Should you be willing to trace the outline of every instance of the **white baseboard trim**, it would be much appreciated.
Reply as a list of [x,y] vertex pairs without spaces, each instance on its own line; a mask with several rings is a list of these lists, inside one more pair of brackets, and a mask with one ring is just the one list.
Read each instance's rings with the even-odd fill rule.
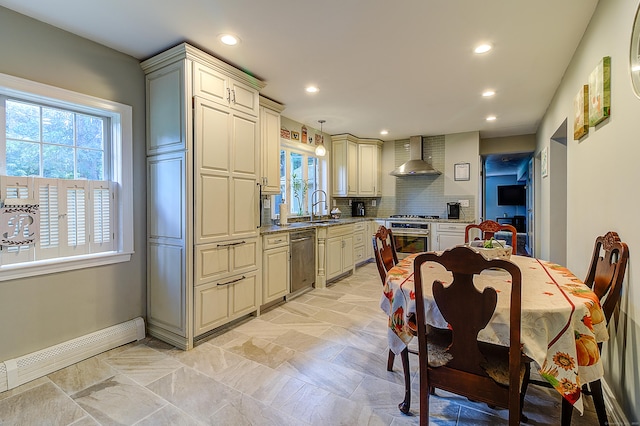
[[67,341],[57,345],[17,358],[4,361],[0,365],[0,392],[12,389],[18,386],[98,354],[130,342],[143,339],[145,335],[145,326],[143,318],[139,317],[132,320]]

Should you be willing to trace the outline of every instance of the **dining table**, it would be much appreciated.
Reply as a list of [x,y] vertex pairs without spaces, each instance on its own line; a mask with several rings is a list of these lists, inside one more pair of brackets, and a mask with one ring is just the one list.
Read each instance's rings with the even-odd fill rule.
[[[565,267],[551,262],[531,257],[511,255],[510,260],[520,268],[522,275],[521,324],[521,341],[523,353],[537,363],[539,374],[582,414],[584,409],[581,388],[583,384],[602,378],[604,371],[598,344],[609,339],[604,315],[598,298],[593,291]],[[403,258],[387,273],[380,305],[389,318],[387,331],[389,347],[396,355],[404,351],[416,334],[415,313],[414,271],[413,262],[418,253]],[[490,270],[474,277],[474,284],[479,290],[488,286],[495,288],[498,293],[497,307],[491,320],[478,336],[478,340],[505,346],[509,346],[509,299],[510,277],[504,270]],[[428,262],[422,265],[423,291],[425,302],[425,316],[428,326],[444,329],[449,328],[434,300],[431,289],[434,280],[440,280],[445,286],[452,281],[452,274],[439,264]]]

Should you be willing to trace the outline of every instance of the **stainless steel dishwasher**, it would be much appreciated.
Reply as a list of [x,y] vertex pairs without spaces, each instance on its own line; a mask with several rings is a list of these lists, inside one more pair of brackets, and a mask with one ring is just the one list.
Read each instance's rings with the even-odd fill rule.
[[290,233],[290,257],[291,255],[290,268],[291,292],[287,299],[297,296],[313,288],[315,281],[315,230],[304,230]]

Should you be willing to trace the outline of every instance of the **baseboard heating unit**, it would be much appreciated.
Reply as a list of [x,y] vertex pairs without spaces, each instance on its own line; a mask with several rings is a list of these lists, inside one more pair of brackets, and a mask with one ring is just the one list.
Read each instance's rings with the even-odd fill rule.
[[79,337],[21,357],[5,361],[0,363],[0,393],[11,389],[98,354],[133,341],[142,340],[145,336],[145,327],[143,318],[139,317],[132,320]]

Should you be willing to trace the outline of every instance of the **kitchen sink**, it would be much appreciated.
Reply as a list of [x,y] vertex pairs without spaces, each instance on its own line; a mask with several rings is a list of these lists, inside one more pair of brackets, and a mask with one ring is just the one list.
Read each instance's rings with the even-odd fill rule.
[[320,220],[314,220],[309,222],[312,223],[321,224],[326,223],[338,223],[341,221],[338,219],[322,219]]

